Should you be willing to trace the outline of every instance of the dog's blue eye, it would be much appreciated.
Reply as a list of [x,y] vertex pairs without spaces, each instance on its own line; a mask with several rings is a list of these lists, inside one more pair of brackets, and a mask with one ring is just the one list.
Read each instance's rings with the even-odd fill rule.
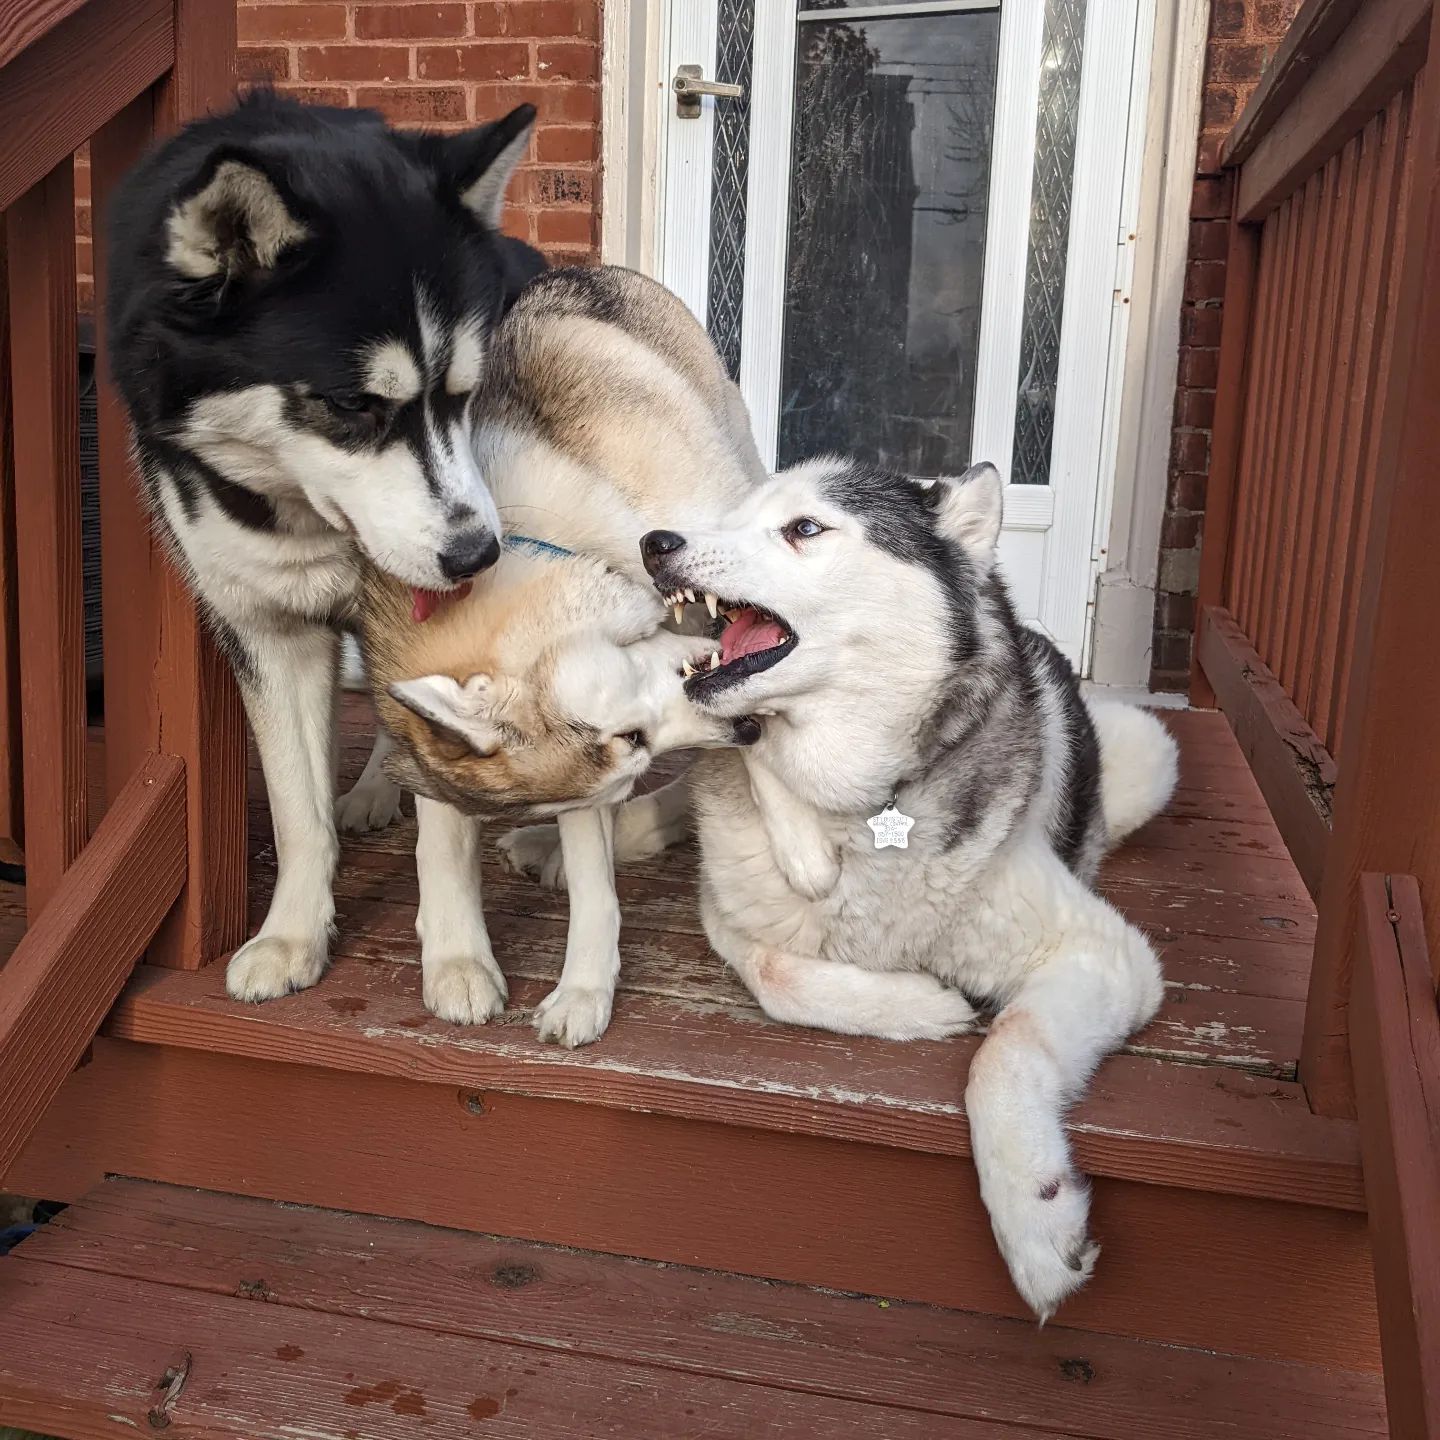
[[810,517],[802,517],[791,522],[785,529],[785,538],[792,541],[798,538],[812,538],[824,532],[827,528]]
[[646,747],[647,739],[644,731],[627,732],[619,737],[629,743],[633,749],[641,749]]

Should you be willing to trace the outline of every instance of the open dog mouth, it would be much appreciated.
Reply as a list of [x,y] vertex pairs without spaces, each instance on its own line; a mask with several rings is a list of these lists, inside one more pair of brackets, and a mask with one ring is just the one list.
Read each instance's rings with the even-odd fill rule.
[[[784,618],[750,602],[725,600],[707,591],[702,598],[716,624],[713,636],[720,648],[711,655],[708,666],[695,667],[687,662],[683,669],[686,693],[692,699],[735,685],[777,664],[794,649],[799,639]],[[683,588],[664,595],[665,602],[672,607],[678,624],[683,618],[686,605],[702,602],[695,588]]]
[[472,590],[472,581],[464,581],[455,588],[447,590],[436,590],[411,587],[412,604],[411,617],[412,623],[423,623],[429,619],[446,604],[467,597]]

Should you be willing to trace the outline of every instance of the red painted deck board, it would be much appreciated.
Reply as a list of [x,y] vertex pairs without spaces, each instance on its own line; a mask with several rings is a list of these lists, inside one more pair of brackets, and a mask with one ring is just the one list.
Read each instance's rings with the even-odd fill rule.
[[[316,989],[259,1007],[236,1007],[225,995],[219,966],[196,974],[142,972],[112,1020],[109,1033],[126,1039],[837,1138],[947,1155],[969,1154],[961,1094],[976,1039],[908,1046],[771,1024],[711,953],[700,933],[694,900],[695,855],[688,846],[622,873],[622,975],[614,1022],[601,1042],[573,1054],[538,1043],[528,1014],[559,974],[565,940],[565,898],[487,864],[484,895],[493,944],[511,983],[511,1007],[500,1022],[462,1029],[427,1016],[419,1000],[412,821],[347,843],[339,879],[339,959]],[[1291,918],[1302,931],[1311,915],[1294,871],[1260,821],[1207,821],[1192,849],[1149,841],[1188,824],[1161,818],[1116,860],[1107,889],[1139,918],[1150,914],[1170,981],[1159,1017],[1103,1068],[1071,1120],[1080,1160],[1092,1173],[1352,1209],[1364,1206],[1354,1127],[1314,1119],[1293,1076],[1309,951],[1274,921]],[[1210,775],[1250,779],[1232,739],[1217,715],[1181,715],[1174,719],[1189,756]],[[262,909],[273,877],[261,794],[256,793],[254,907]],[[366,753],[362,706],[350,700],[345,769],[352,774]],[[1262,845],[1254,861],[1228,847],[1238,839]]]
[[148,1416],[164,1395],[152,1385],[171,1366],[186,1364],[187,1380],[163,1415],[175,1436],[478,1435],[768,1436],[861,1434],[1114,1440],[1337,1440],[1385,1433],[1379,1377],[1150,1344],[913,1304],[903,1304],[364,1217],[127,1181],[110,1181],[94,1190],[0,1265],[0,1419],[64,1425],[76,1438],[155,1428]]

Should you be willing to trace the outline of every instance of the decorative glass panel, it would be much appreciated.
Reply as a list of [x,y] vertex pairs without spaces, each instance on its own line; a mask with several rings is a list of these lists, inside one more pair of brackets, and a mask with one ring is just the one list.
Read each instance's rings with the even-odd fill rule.
[[739,380],[743,310],[746,205],[750,130],[754,21],[754,0],[719,0],[717,41],[716,80],[743,86],[744,98],[718,98],[715,102],[707,327],[732,378]]
[[[999,36],[999,11],[965,9],[925,15],[807,20],[797,26],[795,101],[778,453],[782,464],[833,450],[866,457],[915,475],[960,471],[968,464],[978,342]],[[807,0],[806,8],[835,8],[821,0]]]
[[1011,484],[1048,484],[1050,476],[1078,115],[1086,0],[1045,0],[1045,11],[1021,351]]

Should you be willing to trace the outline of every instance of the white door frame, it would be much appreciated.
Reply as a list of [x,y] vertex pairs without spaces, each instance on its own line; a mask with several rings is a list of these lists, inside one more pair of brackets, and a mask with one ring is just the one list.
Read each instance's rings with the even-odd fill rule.
[[[1052,479],[1072,478],[1061,470],[1064,455],[1087,453],[1093,472],[1062,488],[1007,486],[1006,544],[1063,545],[1066,563],[1046,563],[1043,589],[1032,605],[1039,622],[1087,672],[1096,582],[1133,510],[1159,515],[1166,477],[1151,467],[1116,484],[1116,465],[1135,458],[1130,438],[1137,428],[1155,433],[1171,402],[1148,377],[1143,405],[1133,395],[1137,341],[1143,349],[1151,324],[1165,320],[1152,305],[1132,319],[1131,276],[1159,285],[1162,240],[1172,262],[1176,227],[1183,233],[1189,200],[1176,184],[1165,186],[1163,224],[1138,225],[1140,201],[1154,199],[1154,156],[1177,139],[1178,108],[1162,109],[1153,78],[1167,72],[1177,93],[1198,93],[1203,44],[1195,51],[1193,13],[1206,10],[1206,0],[1089,0],[1086,53],[1109,53],[1115,26],[1134,29],[1136,58],[1125,85],[1093,63],[1085,68],[1077,129],[1077,156],[1093,154],[1086,137],[1121,133],[1127,135],[1125,173],[1108,179],[1077,162],[1067,272],[1095,276],[1086,305],[1067,307]],[[605,7],[603,110],[602,259],[659,274],[668,212],[660,160],[673,101],[668,89],[668,32],[674,0],[635,0]],[[768,226],[748,247],[745,306],[747,316],[779,315],[784,296],[763,277],[783,277],[774,246],[783,253],[789,162],[786,146],[752,149],[748,225]],[[991,230],[986,250],[1007,260],[987,269],[981,339],[981,391],[1018,380],[1018,315],[1022,303],[1026,246]],[[768,122],[788,135],[794,29],[784,6],[757,0],[757,28],[779,15],[788,42],[757,44],[751,108],[776,107]],[[1036,86],[1043,5],[1011,0],[1005,17],[1016,39],[1002,50],[999,84]],[[742,355],[742,384],[751,394],[772,396],[768,410],[778,407],[778,346],[751,346]],[[977,394],[974,453],[1002,456],[1007,469],[1014,435],[981,417],[1004,412]],[[683,7],[703,13],[693,43],[707,46],[691,58],[713,67],[714,6]],[[1083,364],[1083,338],[1097,327],[1109,333],[1108,367]],[[992,198],[1002,185],[1023,186],[1027,199],[1034,164],[1014,164],[992,179]],[[708,118],[684,123],[696,148],[712,139]],[[774,416],[756,414],[760,434],[774,434]],[[1150,61],[1157,16],[1163,52]],[[1131,555],[1150,538],[1132,535]],[[1104,276],[1113,276],[1113,294],[1107,299]],[[1123,638],[1134,646],[1134,626]]]

